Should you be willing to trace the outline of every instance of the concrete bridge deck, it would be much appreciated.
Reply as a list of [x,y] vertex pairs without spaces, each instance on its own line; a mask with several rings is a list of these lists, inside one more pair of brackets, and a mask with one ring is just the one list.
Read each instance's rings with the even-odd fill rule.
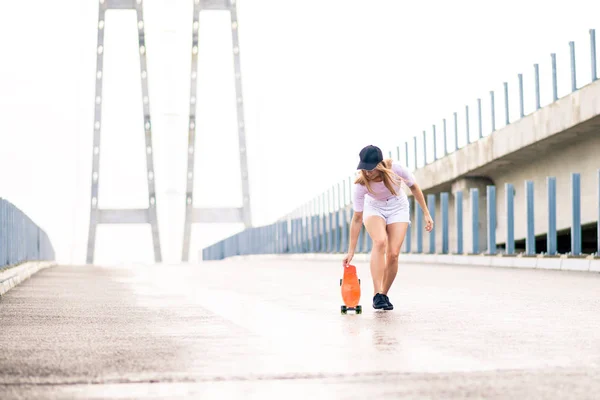
[[198,265],[98,267],[60,266],[45,269],[6,294],[0,301],[0,399],[68,398],[75,399],[169,398],[352,399],[431,398],[594,398],[600,388],[600,291],[600,274],[578,272],[428,265],[403,265],[389,296],[397,309],[385,312],[372,310],[370,277],[367,262],[357,262],[364,290],[362,315],[340,315],[339,262],[327,261],[294,261],[275,259],[251,261],[222,261]]

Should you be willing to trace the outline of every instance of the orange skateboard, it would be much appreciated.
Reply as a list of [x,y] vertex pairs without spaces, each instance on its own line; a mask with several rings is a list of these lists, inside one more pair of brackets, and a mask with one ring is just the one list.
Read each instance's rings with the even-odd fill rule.
[[341,307],[341,313],[346,315],[348,310],[353,310],[358,314],[362,314],[362,306],[358,304],[361,296],[360,281],[357,276],[356,267],[352,265],[344,267],[343,279],[340,279],[341,293],[344,303]]

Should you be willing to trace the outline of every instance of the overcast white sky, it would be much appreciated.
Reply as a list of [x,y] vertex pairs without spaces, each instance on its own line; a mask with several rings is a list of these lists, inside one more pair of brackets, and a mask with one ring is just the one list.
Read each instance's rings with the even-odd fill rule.
[[[460,131],[464,132],[464,104],[471,106],[471,133],[476,132],[476,98],[483,98],[485,134],[489,133],[489,90],[496,90],[497,127],[503,126],[503,81],[508,80],[511,92],[511,121],[518,117],[517,73],[524,73],[527,113],[534,108],[533,63],[540,63],[543,105],[551,101],[550,52],[557,52],[560,97],[570,91],[569,40],[576,41],[578,85],[590,83],[589,28],[598,28],[599,3],[575,0],[555,7],[542,0],[489,2],[459,0],[422,2],[334,0],[239,0],[238,11],[253,218],[256,225],[269,223],[354,173],[360,148],[371,143],[390,151],[435,124],[439,132],[444,117],[452,134],[452,112],[459,111]],[[85,261],[89,217],[98,1],[64,0],[60,2],[33,1],[5,3],[0,18],[0,195],[20,207],[49,233],[60,261],[78,263]],[[145,0],[145,20],[159,218],[164,261],[176,262],[180,259],[185,185],[192,15],[192,0]],[[106,20],[103,113],[99,205],[103,208],[147,207],[139,61],[134,11],[111,11]],[[220,12],[204,12],[201,18],[195,206],[241,206],[229,14]],[[96,262],[106,263],[153,260],[149,225],[99,226]],[[191,257],[196,260],[200,248],[240,229],[238,225],[194,225]]]

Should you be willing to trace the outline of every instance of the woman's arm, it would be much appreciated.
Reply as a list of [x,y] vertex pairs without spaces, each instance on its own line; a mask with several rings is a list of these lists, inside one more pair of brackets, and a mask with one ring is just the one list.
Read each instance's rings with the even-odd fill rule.
[[433,228],[433,223],[434,223],[432,219],[429,211],[423,194],[418,184],[416,182],[411,186],[409,187],[415,199],[419,204],[423,210],[425,222],[425,227],[426,231],[430,232]]

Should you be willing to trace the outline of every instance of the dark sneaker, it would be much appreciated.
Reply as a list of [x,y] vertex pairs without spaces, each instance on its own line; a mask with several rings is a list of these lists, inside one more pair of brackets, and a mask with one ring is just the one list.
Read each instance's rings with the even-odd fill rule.
[[373,308],[376,309],[387,309],[389,305],[388,304],[383,294],[378,293],[374,296],[373,301]]
[[393,310],[394,307],[390,301],[388,296],[386,295],[382,295],[384,298],[388,306],[386,309],[387,310]]

